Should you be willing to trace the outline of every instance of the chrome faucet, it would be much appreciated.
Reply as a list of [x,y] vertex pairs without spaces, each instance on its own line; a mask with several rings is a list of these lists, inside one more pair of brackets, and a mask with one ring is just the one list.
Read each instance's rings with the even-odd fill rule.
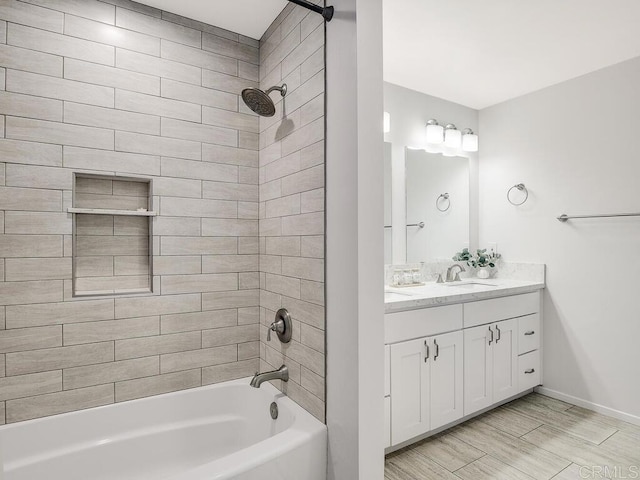
[[[447,269],[446,278],[446,282],[462,281],[459,275],[459,273],[467,271],[462,266],[458,264],[453,265]],[[454,275],[454,270],[456,267],[459,268],[459,271],[455,273],[455,278]]]
[[261,373],[256,372],[249,385],[255,388],[259,388],[263,382],[273,380],[279,379],[287,383],[289,379],[289,374],[288,367],[283,365],[277,370]]

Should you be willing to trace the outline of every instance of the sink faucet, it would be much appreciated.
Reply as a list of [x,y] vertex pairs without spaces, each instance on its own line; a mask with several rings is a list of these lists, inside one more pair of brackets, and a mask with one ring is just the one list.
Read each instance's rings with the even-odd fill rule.
[[249,385],[255,388],[259,388],[263,382],[272,380],[279,379],[286,382],[289,380],[289,376],[288,367],[283,365],[277,370],[261,373],[256,372]]
[[[459,274],[466,271],[462,266],[458,264],[454,264],[454,265],[450,267],[447,269],[446,278],[446,282],[450,282],[459,281],[461,280]],[[456,267],[459,268],[459,272],[456,272],[454,278],[454,270]]]

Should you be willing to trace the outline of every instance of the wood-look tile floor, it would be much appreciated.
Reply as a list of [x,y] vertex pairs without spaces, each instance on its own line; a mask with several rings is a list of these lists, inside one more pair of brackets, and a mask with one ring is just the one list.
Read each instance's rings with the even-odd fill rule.
[[532,393],[427,439],[388,455],[385,464],[385,480],[538,480],[619,479],[640,479],[640,427],[538,394]]

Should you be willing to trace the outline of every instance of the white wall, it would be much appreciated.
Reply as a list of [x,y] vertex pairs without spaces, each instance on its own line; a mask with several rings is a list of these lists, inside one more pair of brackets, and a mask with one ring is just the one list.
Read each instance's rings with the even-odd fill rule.
[[[505,260],[547,263],[547,288],[544,301],[544,386],[565,395],[632,415],[640,421],[640,394],[639,367],[640,309],[637,303],[640,266],[640,218],[577,220],[562,224],[554,218],[561,214],[591,214],[613,212],[640,212],[640,161],[633,145],[640,131],[640,57],[481,111],[480,194],[480,240],[482,244],[495,241]],[[505,198],[508,187],[524,182],[530,191],[529,201],[521,207],[512,207]]]
[[[470,108],[389,83],[384,82],[384,110],[391,115],[391,131],[385,135],[385,141],[392,143],[393,185],[392,221],[394,226],[392,235],[393,263],[398,264],[405,263],[406,253],[406,228],[405,175],[405,147],[420,147],[424,145],[427,121],[432,118],[437,119],[441,124],[454,123],[459,129],[470,128],[479,134],[478,119],[478,112]],[[472,247],[477,245],[478,217],[477,210],[477,159],[474,154],[470,160],[470,243]],[[483,137],[480,135],[480,151],[483,147]],[[397,224],[402,228],[394,228]]]
[[326,171],[326,297],[327,319],[327,423],[329,430],[328,480],[382,480],[384,476],[383,413],[384,380],[383,319],[383,202],[382,61],[382,0],[334,0],[335,16],[327,26],[326,55],[327,90]]

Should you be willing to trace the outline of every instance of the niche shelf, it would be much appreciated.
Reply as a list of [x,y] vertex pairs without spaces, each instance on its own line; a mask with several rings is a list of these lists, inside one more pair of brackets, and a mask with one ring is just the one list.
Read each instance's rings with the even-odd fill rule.
[[150,179],[115,176],[92,175],[76,173],[74,177],[72,206],[66,210],[73,215],[73,297],[89,296],[122,295],[153,293],[152,260],[152,218],[158,214],[152,209],[152,184]]

